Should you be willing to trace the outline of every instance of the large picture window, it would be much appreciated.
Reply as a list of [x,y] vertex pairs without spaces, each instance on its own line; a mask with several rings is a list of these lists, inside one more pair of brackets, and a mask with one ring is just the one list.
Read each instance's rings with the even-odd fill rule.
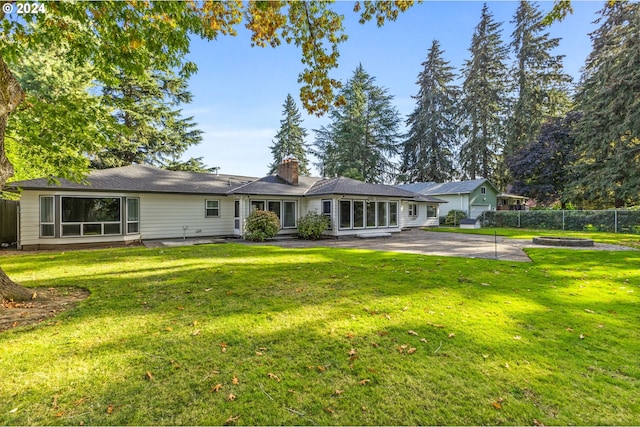
[[378,202],[359,200],[340,200],[339,205],[339,218],[340,229],[382,228],[393,227],[398,227],[398,202]]
[[121,198],[96,198],[74,197],[61,197],[61,234],[63,237],[74,236],[92,236],[121,234]]

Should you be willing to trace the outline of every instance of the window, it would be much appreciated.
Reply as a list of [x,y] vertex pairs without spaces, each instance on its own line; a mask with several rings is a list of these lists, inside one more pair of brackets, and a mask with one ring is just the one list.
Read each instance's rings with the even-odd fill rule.
[[40,237],[55,237],[54,202],[54,196],[41,196],[40,199]]
[[267,210],[274,213],[280,218],[282,217],[281,212],[281,202],[279,201],[268,201],[267,204]]
[[482,187],[481,187],[480,191],[482,195],[485,195],[486,193],[486,187],[484,186]]
[[296,201],[284,201],[283,203],[284,207],[284,211],[283,215],[282,224],[283,228],[296,228]]
[[397,227],[398,225],[398,203],[396,202],[389,202],[389,224],[387,224],[391,227]]
[[63,237],[70,236],[87,236],[110,235],[121,234],[121,198],[95,198],[73,197],[61,197],[61,228]]
[[417,217],[418,215],[418,205],[415,203],[409,203],[408,206],[408,216],[411,217]]
[[353,201],[354,219],[353,228],[364,228],[364,213],[365,201]]
[[332,229],[332,200],[322,200],[321,203],[322,214],[326,216],[327,217],[329,221],[329,225],[328,229]]
[[205,217],[209,218],[212,217],[219,217],[220,215],[220,205],[219,200],[206,200],[205,203]]
[[367,202],[366,207],[366,226],[369,227],[375,227],[376,225],[376,203],[374,202]]
[[352,228],[351,221],[351,201],[347,200],[340,200],[340,228]]
[[250,211],[252,212],[256,210],[265,210],[265,202],[263,201],[257,201],[253,200],[252,202],[251,200],[251,209]]
[[387,203],[385,202],[377,202],[377,208],[378,212],[377,219],[377,226],[380,227],[386,227],[387,225]]
[[139,203],[140,203],[138,198],[126,198],[127,208],[127,215],[126,213],[127,221],[127,234],[135,234],[139,232]]
[[433,218],[437,217],[437,206],[435,205],[427,205],[427,217],[429,218]]

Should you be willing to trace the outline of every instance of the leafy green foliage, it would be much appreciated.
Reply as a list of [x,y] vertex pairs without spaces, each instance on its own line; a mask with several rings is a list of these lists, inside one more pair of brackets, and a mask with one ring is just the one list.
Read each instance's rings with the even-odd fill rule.
[[13,65],[15,75],[26,94],[25,100],[10,117],[6,135],[7,153],[16,170],[15,179],[26,179],[46,177],[57,177],[81,181],[88,166],[87,153],[92,153],[111,145],[118,131],[117,125],[111,116],[111,110],[102,97],[93,94],[94,82],[94,69],[86,64],[79,65],[74,62],[68,46],[38,51],[20,57]]
[[417,104],[414,110],[409,116],[406,123],[409,127],[407,138],[402,144],[400,172],[400,181],[405,182],[424,182],[428,181],[443,182],[451,180],[454,175],[454,152],[457,143],[458,125],[456,120],[459,94],[458,88],[453,84],[455,77],[453,69],[443,57],[443,53],[437,40],[433,40],[417,82],[419,86],[418,96],[413,96]]
[[298,220],[298,236],[303,239],[312,240],[316,240],[321,238],[323,233],[329,226],[330,222],[328,217],[317,212],[308,212],[306,215]]
[[301,127],[302,121],[301,115],[292,96],[288,94],[283,107],[283,113],[284,117],[281,121],[281,127],[275,137],[276,139],[270,148],[273,156],[273,161],[269,167],[269,174],[273,174],[285,158],[292,156],[298,160],[299,175],[308,175],[310,174],[304,139],[307,135],[307,130]]
[[569,113],[566,117],[562,118],[551,119],[542,126],[538,138],[515,152],[512,156],[506,158],[505,162],[513,177],[514,181],[512,191],[517,194],[525,194],[543,205],[552,205],[560,200],[561,207],[566,208],[565,188],[570,185],[570,167],[575,157],[575,136],[574,132],[576,121],[582,116],[577,113]]
[[445,217],[444,225],[450,225],[455,226],[459,225],[461,219],[463,219],[467,218],[467,214],[465,211],[459,210],[450,210]]
[[391,159],[396,154],[399,135],[398,131],[400,120],[398,111],[391,103],[393,98],[386,89],[375,85],[375,78],[370,76],[360,64],[339,94],[346,101],[343,106],[333,107],[329,114],[332,121],[328,126],[316,131],[315,150],[314,154],[320,159],[318,166],[323,176],[346,176],[374,183],[392,182],[395,177],[395,166]]
[[578,123],[576,131],[577,157],[572,185],[572,196],[577,201],[581,199],[606,207],[632,205],[640,202],[640,96],[640,64],[639,60],[640,32],[640,4],[636,2],[615,2],[604,7],[598,20],[600,27],[591,35],[593,49],[587,60],[581,84],[576,95],[576,109],[584,114]]
[[245,219],[245,233],[244,237],[249,240],[260,241],[273,238],[277,235],[280,229],[280,219],[274,212],[259,210],[255,210]]
[[489,179],[493,182],[499,184],[499,164],[505,137],[505,113],[508,107],[507,69],[506,62],[508,50],[501,40],[501,23],[496,23],[486,4],[482,8],[481,18],[473,34],[470,48],[471,58],[465,61],[462,70],[464,80],[460,106],[464,119],[461,131],[463,141],[460,151],[460,165],[466,178],[475,179],[479,176]]

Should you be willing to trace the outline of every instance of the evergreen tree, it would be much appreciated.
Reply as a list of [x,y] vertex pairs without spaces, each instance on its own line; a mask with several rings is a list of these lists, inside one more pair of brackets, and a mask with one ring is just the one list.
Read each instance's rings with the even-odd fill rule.
[[471,58],[464,63],[462,73],[464,80],[463,85],[462,106],[465,118],[462,130],[464,141],[460,151],[460,162],[466,178],[475,179],[479,175],[501,185],[497,171],[503,147],[504,135],[505,111],[508,106],[507,93],[507,66],[505,62],[508,55],[508,49],[501,39],[501,23],[495,22],[485,3],[482,9],[480,21],[473,34],[470,50]]
[[331,108],[329,115],[332,121],[329,126],[316,131],[315,152],[320,161],[318,166],[324,176],[339,175],[358,179],[373,183],[388,183],[394,181],[396,176],[396,166],[392,160],[393,155],[397,155],[400,119],[398,111],[391,103],[393,97],[387,93],[387,89],[375,85],[375,78],[370,76],[360,64],[338,94],[345,100],[343,105]]
[[135,163],[161,166],[165,160],[178,157],[190,147],[201,142],[202,131],[196,129],[192,117],[183,117],[177,106],[191,101],[192,95],[187,89],[187,77],[183,75],[176,75],[172,72],[148,71],[142,75],[134,77],[120,71],[118,85],[104,87],[104,97],[107,103],[115,109],[114,117],[121,126],[121,131],[113,145],[92,157],[92,166],[96,168],[106,168],[123,166]]
[[512,110],[512,114],[508,129],[508,137],[505,147],[507,156],[526,144],[536,139],[541,126],[549,118],[563,116],[569,109],[568,85],[572,78],[563,72],[563,55],[552,56],[551,51],[559,45],[560,38],[551,38],[543,22],[544,18],[537,5],[526,0],[521,0],[513,21],[515,28],[512,34],[511,46],[516,57],[516,64],[513,71],[516,98]]
[[206,165],[203,161],[203,157],[199,157],[195,158],[192,157],[185,161],[181,161],[176,159],[169,161],[161,167],[164,169],[175,171],[183,171],[205,173],[215,173],[221,168],[217,167],[210,167]]
[[426,61],[422,63],[423,71],[419,73],[417,83],[419,87],[418,95],[412,97],[418,101],[416,107],[405,122],[409,128],[407,138],[402,145],[402,161],[400,169],[400,181],[407,182],[422,182],[429,181],[444,182],[452,179],[454,174],[454,152],[457,136],[456,109],[457,105],[456,101],[459,90],[453,83],[455,76],[449,62],[443,59],[443,53],[437,40],[433,40],[432,45],[428,52]]
[[640,4],[636,2],[616,2],[605,5],[598,20],[600,27],[591,35],[592,51],[587,60],[579,89],[576,95],[576,109],[584,114],[578,123],[576,133],[578,157],[574,170],[573,195],[577,202],[585,200],[600,207],[621,206],[640,203]]
[[302,121],[301,115],[292,96],[288,94],[283,107],[283,114],[284,118],[280,121],[281,125],[279,132],[275,136],[276,139],[270,148],[273,156],[273,161],[269,167],[269,174],[273,174],[284,159],[290,156],[294,156],[298,161],[299,175],[310,175],[309,165],[306,153],[305,144],[304,140],[307,135],[307,130],[301,127]]

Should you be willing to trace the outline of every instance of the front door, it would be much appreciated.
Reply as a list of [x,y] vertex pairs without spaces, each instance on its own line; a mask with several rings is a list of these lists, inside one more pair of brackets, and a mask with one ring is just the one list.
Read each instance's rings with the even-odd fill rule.
[[242,236],[241,224],[240,211],[241,211],[240,206],[240,200],[235,200],[234,205],[234,235],[238,236]]

